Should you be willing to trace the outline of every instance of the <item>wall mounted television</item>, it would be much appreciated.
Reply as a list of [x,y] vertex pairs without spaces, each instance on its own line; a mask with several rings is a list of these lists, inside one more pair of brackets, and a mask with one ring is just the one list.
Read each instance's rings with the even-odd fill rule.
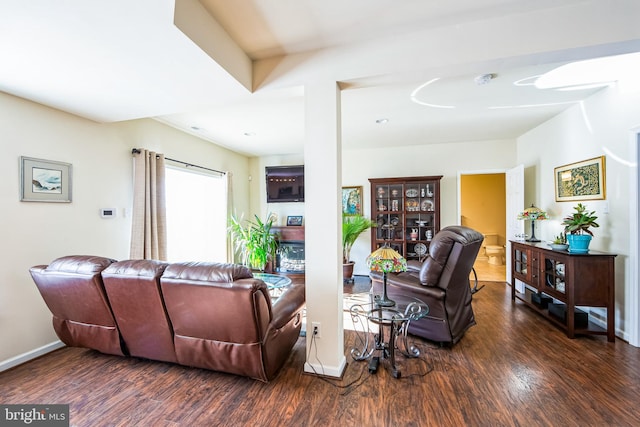
[[304,202],[304,166],[300,165],[294,166],[269,166],[265,167],[266,179],[267,203],[294,202]]

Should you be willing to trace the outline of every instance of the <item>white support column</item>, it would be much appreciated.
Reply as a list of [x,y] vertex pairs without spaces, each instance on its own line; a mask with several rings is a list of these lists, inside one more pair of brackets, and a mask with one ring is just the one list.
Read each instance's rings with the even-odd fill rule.
[[[337,377],[341,376],[346,364],[344,353],[343,318],[341,227],[341,209],[340,198],[342,175],[340,109],[340,91],[336,81],[309,82],[305,87],[305,271],[307,317],[306,321],[307,339],[307,359],[304,368],[305,372]],[[320,337],[313,337],[313,323],[320,324]]]

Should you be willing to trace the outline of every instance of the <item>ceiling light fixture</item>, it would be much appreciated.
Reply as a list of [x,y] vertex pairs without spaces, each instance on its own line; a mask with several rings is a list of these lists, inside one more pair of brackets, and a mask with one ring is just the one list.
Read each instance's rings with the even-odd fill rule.
[[254,132],[244,132],[244,136],[251,137],[256,135],[256,133]]
[[590,89],[596,87],[592,85],[599,85],[606,86],[625,77],[635,75],[640,69],[640,54],[638,53],[620,55],[579,61],[563,65],[544,74],[536,80],[535,86],[539,89],[578,90],[583,89]]
[[381,119],[377,119],[376,122],[378,124],[384,124],[388,123],[389,120],[386,118],[379,118]]

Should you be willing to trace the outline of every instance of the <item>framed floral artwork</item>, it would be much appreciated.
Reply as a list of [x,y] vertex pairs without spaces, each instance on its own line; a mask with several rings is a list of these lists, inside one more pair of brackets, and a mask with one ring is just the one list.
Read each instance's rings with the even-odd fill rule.
[[554,168],[555,196],[555,200],[559,202],[568,201],[591,200],[600,200],[606,198],[605,167],[605,156],[598,157]]
[[353,187],[342,187],[342,214],[348,216],[358,215],[362,215],[362,204],[363,186],[355,186]]

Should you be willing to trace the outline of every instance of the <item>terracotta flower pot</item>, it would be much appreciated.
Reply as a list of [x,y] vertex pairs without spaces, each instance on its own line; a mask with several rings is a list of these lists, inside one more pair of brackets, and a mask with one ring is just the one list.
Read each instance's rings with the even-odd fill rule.
[[351,261],[343,265],[343,282],[349,283],[353,283],[353,273],[355,262]]

